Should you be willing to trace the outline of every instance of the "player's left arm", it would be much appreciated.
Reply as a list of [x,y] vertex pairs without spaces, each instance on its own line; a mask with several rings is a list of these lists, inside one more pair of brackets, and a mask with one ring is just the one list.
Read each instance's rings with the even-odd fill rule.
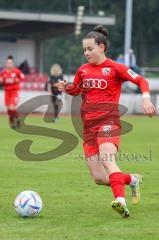
[[156,112],[155,107],[152,103],[150,97],[150,90],[148,81],[140,75],[135,72],[126,66],[122,64],[119,64],[118,69],[119,75],[120,73],[120,78],[124,81],[129,81],[137,85],[140,89],[142,93],[143,99],[143,108],[144,114],[149,115],[147,116],[152,117]]
[[17,72],[15,82],[18,83],[25,79],[25,75],[23,74],[21,70],[17,69]]
[[0,74],[0,84],[3,84],[3,78]]

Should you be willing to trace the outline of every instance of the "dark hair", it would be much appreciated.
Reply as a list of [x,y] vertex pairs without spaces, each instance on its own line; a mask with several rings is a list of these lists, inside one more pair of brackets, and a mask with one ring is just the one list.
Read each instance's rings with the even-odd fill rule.
[[7,60],[13,60],[14,59],[12,55],[8,55]]
[[97,26],[93,29],[94,30],[90,32],[82,39],[87,39],[94,38],[96,43],[99,45],[99,44],[103,43],[105,46],[105,52],[107,51],[108,47],[108,33],[107,29],[103,28],[103,26]]

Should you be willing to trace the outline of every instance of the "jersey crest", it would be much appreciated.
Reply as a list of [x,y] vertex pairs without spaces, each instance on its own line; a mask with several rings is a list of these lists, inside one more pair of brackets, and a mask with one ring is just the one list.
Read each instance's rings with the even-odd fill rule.
[[106,67],[104,68],[102,68],[102,74],[105,75],[109,74],[110,72],[110,68]]

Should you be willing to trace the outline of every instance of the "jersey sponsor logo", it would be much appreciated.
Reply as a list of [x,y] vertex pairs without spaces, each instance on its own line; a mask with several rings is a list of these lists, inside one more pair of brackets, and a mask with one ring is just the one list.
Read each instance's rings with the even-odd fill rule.
[[16,73],[11,73],[11,77],[13,77],[13,79],[16,75]]
[[103,75],[106,75],[110,73],[110,68],[109,68],[105,67],[107,68],[102,68],[102,71]]
[[139,75],[132,70],[130,69],[128,69],[127,72],[133,79],[136,79]]
[[102,89],[106,89],[107,85],[107,81],[104,79],[99,79],[91,78],[87,78],[89,79],[85,79],[83,82],[82,87],[85,88],[93,88]]
[[108,138],[109,135],[110,137],[111,135],[112,126],[110,125],[105,125],[104,127],[103,125],[103,130],[105,134]]
[[6,78],[5,82],[7,83],[5,84],[10,84],[14,82],[14,79],[12,78]]

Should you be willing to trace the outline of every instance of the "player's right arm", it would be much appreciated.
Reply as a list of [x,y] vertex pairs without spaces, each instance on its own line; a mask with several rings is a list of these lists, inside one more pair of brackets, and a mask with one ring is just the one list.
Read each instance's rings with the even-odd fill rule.
[[80,73],[79,69],[76,73],[73,83],[67,83],[67,81],[66,80],[60,81],[59,80],[58,87],[59,91],[64,91],[69,94],[75,96],[79,95],[81,91],[80,90],[79,84],[81,79]]
[[0,74],[0,84],[3,84],[4,83],[3,72],[3,70]]

